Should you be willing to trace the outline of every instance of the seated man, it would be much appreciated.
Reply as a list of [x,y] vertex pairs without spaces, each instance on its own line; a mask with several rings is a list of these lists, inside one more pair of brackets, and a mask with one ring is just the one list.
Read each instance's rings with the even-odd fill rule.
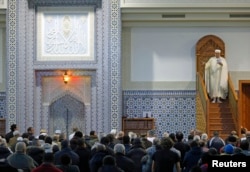
[[43,171],[50,172],[62,172],[62,170],[58,169],[54,164],[54,157],[53,153],[45,153],[43,157],[43,163],[32,171],[33,172],[45,172]]
[[69,171],[80,172],[80,170],[78,166],[76,165],[72,165],[71,162],[72,161],[70,156],[66,154],[62,155],[60,159],[61,159],[61,163],[62,164],[58,165],[55,166],[63,171]]
[[36,167],[36,163],[30,156],[26,154],[26,144],[23,142],[17,142],[16,146],[15,147],[15,153],[12,154],[7,157],[7,162],[8,160],[9,165],[17,169],[23,169],[25,171],[31,171]]

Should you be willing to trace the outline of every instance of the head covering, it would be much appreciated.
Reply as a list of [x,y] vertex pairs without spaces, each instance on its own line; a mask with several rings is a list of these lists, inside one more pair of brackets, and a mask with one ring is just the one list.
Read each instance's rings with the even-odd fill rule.
[[55,134],[61,134],[61,130],[55,130]]
[[228,154],[233,154],[234,150],[234,148],[231,144],[227,144],[224,148],[224,152]]
[[47,135],[47,131],[45,129],[41,129],[40,131],[40,135],[48,136]]
[[14,136],[20,135],[20,132],[17,130],[16,129],[13,133]]
[[18,136],[17,141],[23,141],[23,137],[19,137]]
[[221,53],[221,50],[217,49],[216,48],[215,53]]
[[117,132],[117,130],[116,129],[112,129],[110,132],[110,134],[114,134],[114,136]]

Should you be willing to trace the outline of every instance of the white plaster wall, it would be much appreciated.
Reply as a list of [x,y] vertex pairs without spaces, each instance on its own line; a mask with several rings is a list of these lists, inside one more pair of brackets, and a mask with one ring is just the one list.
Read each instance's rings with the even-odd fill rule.
[[[130,74],[125,80],[132,83],[135,82],[139,83],[144,82],[150,82],[157,83],[161,82],[165,83],[182,82],[195,82],[196,78],[195,73],[196,69],[195,54],[195,47],[198,40],[204,36],[210,34],[216,35],[222,39],[225,43],[226,51],[226,57],[230,71],[250,71],[250,26],[222,26],[218,27],[214,26],[209,27],[205,26],[199,27],[200,26],[192,27],[189,26],[185,27],[173,27],[132,27],[130,31],[131,36],[130,40],[131,52],[125,52],[125,54],[130,54],[131,59],[130,63],[123,63],[127,65],[127,69],[131,69]],[[177,87],[179,89],[186,89],[186,84],[183,88]],[[125,89],[130,87],[126,84]],[[123,45],[127,45],[130,43],[126,43]],[[195,88],[193,84],[191,87]]]
[[235,90],[239,90],[239,80],[250,80],[250,70],[246,71],[230,71],[229,73],[231,77]]

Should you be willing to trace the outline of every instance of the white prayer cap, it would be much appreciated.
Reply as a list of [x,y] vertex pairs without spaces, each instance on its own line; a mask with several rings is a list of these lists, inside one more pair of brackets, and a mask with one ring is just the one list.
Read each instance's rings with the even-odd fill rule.
[[23,141],[23,137],[19,137],[18,136],[17,141]]
[[113,129],[109,132],[112,134],[116,134],[117,132],[117,130],[115,129]]
[[221,53],[221,50],[217,49],[216,48],[215,53]]
[[17,130],[16,129],[13,133],[14,136],[19,135],[20,135],[20,132]]
[[61,130],[55,130],[55,134],[61,134]]

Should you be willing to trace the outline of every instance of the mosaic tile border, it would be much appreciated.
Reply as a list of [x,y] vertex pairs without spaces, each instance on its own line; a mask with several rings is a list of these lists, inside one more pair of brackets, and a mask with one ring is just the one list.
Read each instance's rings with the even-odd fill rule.
[[[8,114],[6,127],[8,128],[13,123],[20,123],[20,130],[25,130],[26,125],[33,125],[36,119],[33,115],[34,112],[39,114],[44,109],[33,109],[34,95],[37,91],[35,85],[34,71],[38,70],[45,70],[69,68],[74,69],[91,69],[97,71],[96,80],[97,88],[95,94],[99,96],[93,97],[95,101],[95,112],[96,118],[91,120],[91,125],[94,129],[107,132],[112,128],[120,128],[121,124],[120,120],[122,110],[120,66],[120,35],[121,25],[119,0],[111,0],[107,1],[99,0],[52,0],[54,1],[48,0],[9,0],[8,3],[9,9],[7,17],[7,27],[8,33],[7,48],[8,74],[7,78],[8,82],[6,103],[7,108],[6,113]],[[96,24],[98,40],[96,44],[97,59],[95,63],[85,63],[83,64],[74,62],[70,63],[56,63],[52,62],[48,63],[38,63],[33,59],[35,54],[35,42],[36,42],[34,34],[35,22],[35,8],[37,5],[44,6],[56,6],[60,4],[61,6],[74,5],[95,5],[97,17]],[[25,29],[28,29],[32,34],[27,34]],[[25,48],[19,48],[21,45],[26,44]],[[25,82],[29,79],[32,78],[32,82]],[[19,44],[19,39],[21,39],[21,43]],[[23,25],[20,23],[26,23]]]
[[157,136],[161,137],[164,132],[172,133],[180,130],[187,136],[190,130],[196,128],[196,91],[152,91],[145,91],[136,90],[132,91],[123,91],[123,113],[125,117],[132,118],[139,118],[143,117],[143,112],[148,112],[152,115],[151,117],[155,118],[156,124],[155,122]]
[[0,92],[0,118],[6,118],[6,93],[4,92]]

